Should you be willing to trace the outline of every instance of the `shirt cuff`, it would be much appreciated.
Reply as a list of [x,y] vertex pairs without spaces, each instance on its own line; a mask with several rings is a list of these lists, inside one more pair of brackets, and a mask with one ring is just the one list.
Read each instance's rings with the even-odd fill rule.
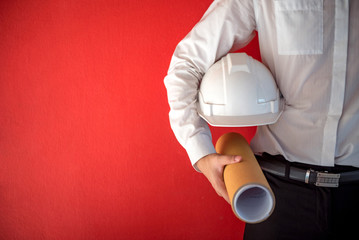
[[198,134],[198,135],[192,137],[192,138],[188,139],[186,146],[186,150],[192,164],[192,165],[196,171],[200,172],[196,165],[197,161],[201,159],[203,157],[213,153],[217,153],[212,142],[212,140],[211,136],[204,134]]

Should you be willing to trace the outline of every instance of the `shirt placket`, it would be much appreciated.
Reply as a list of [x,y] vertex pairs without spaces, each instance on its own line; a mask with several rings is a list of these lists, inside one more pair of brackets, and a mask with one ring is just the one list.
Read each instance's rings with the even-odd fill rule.
[[335,23],[334,38],[333,61],[331,92],[328,113],[326,124],[324,130],[322,154],[321,165],[334,165],[337,136],[338,124],[342,113],[344,101],[347,58],[348,42],[349,18],[349,0],[335,0]]

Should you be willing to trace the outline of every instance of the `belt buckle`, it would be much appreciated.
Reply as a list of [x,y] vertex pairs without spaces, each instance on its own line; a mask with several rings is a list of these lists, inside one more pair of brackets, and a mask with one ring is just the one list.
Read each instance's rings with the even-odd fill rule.
[[318,186],[319,187],[338,187],[339,185],[340,174],[336,174],[325,172],[320,172],[309,169],[311,170],[307,170],[305,177],[305,182],[308,183],[309,183],[310,175],[311,173],[315,173],[315,180],[314,185]]

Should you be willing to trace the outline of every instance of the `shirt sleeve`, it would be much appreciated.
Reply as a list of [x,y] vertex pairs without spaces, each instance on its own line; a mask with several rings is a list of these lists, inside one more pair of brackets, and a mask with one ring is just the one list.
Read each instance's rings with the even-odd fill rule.
[[185,148],[193,166],[198,170],[194,165],[199,159],[207,155],[215,152],[210,131],[206,122],[198,115],[196,106],[198,89],[202,78],[207,69],[222,57],[228,53],[239,49],[247,44],[255,36],[255,20],[252,1],[219,0],[213,2],[200,20],[182,41],[178,44],[172,57],[168,73],[164,80],[165,85],[167,89],[168,100],[170,107],[169,117],[171,127],[179,143]]

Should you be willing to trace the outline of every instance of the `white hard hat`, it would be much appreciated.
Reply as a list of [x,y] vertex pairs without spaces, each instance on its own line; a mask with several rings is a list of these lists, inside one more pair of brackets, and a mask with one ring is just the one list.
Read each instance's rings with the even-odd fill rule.
[[230,126],[234,127],[245,126],[257,126],[275,123],[280,116],[283,110],[284,101],[281,97],[275,81],[271,73],[263,64],[244,53],[229,53],[224,57],[209,68],[201,81],[198,97],[197,109],[200,116],[213,126]]

